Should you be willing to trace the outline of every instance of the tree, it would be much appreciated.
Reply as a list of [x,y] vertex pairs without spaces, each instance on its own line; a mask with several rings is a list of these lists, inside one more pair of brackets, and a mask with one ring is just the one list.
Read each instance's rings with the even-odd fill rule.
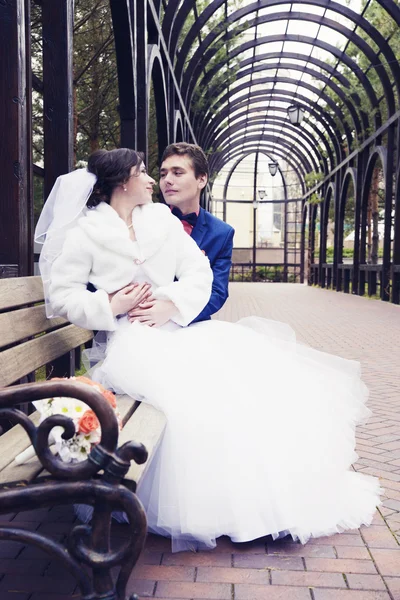
[[[191,101],[190,109],[192,114],[205,113],[209,111],[211,115],[214,113],[213,106],[229,88],[236,79],[240,62],[239,58],[227,61],[229,54],[242,40],[243,32],[247,27],[246,23],[239,26],[235,25],[233,30],[227,24],[225,18],[227,10],[234,12],[243,5],[244,0],[230,0],[227,4],[220,7],[206,23],[201,32],[193,43],[185,59],[185,67],[186,69],[195,52],[207,35],[212,31],[218,34],[206,53],[214,53],[203,69],[203,77],[197,81]],[[192,26],[209,4],[208,0],[196,0],[193,7],[180,32],[178,48],[181,47]],[[211,150],[208,148],[203,148],[206,152]],[[210,81],[208,75],[212,74]]]
[[75,7],[74,46],[74,114],[75,136],[75,154],[76,162],[84,159],[92,152],[100,147],[107,149],[118,147],[120,131],[118,108],[118,87],[115,51],[109,0],[77,0]]

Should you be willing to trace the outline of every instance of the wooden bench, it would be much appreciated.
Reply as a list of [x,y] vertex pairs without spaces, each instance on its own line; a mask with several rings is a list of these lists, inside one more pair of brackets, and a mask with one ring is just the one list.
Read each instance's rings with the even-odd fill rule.
[[[75,526],[71,532],[67,547],[43,535],[24,530],[0,526],[0,539],[21,541],[34,544],[62,562],[76,578],[84,599],[124,600],[126,584],[143,546],[146,534],[146,520],[144,512],[134,492],[158,444],[165,426],[165,416],[148,404],[136,402],[127,396],[117,396],[117,404],[124,424],[120,434],[114,412],[98,391],[91,386],[65,381],[50,381],[34,382],[36,371],[45,365],[49,377],[69,377],[75,373],[76,354],[80,355],[80,347],[92,339],[93,333],[70,324],[61,318],[46,319],[42,283],[39,277],[0,279],[0,419],[17,424],[0,436],[0,514],[62,504],[81,503],[92,505],[94,509],[91,524]],[[48,434],[52,426],[47,429],[44,421],[39,427],[39,414],[32,411],[32,401],[53,396],[64,396],[77,398],[87,403],[96,413],[102,426],[102,440],[92,451],[88,460],[75,464],[65,464],[48,449]],[[112,510],[122,510],[128,515],[130,536],[122,548],[111,550],[110,541]],[[37,455],[21,466],[16,464],[15,457],[33,443]],[[119,576],[114,585],[110,570],[117,565],[121,567]]]

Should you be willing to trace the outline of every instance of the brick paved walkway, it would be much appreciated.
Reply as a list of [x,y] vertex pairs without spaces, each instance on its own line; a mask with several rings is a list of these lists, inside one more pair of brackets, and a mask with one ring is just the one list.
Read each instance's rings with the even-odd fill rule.
[[[400,600],[400,314],[400,307],[371,300],[299,285],[234,283],[231,288],[231,297],[218,317],[225,320],[234,320],[252,314],[287,322],[294,328],[300,340],[316,348],[362,361],[363,376],[371,391],[369,404],[374,414],[368,423],[358,430],[358,461],[355,466],[356,470],[379,476],[385,491],[382,506],[371,527],[310,541],[306,546],[283,540],[274,542],[267,538],[247,544],[232,544],[229,539],[220,539],[217,548],[210,552],[171,554],[168,540],[149,535],[144,552],[130,582],[130,592],[136,591],[143,598],[152,597],[173,600]],[[42,553],[19,544],[0,542],[0,600],[60,600],[79,596],[74,581]],[[29,529],[44,531],[58,538],[67,534],[74,519],[71,508],[54,508],[7,516],[6,520],[25,524]],[[124,536],[124,526],[115,529],[118,536]]]

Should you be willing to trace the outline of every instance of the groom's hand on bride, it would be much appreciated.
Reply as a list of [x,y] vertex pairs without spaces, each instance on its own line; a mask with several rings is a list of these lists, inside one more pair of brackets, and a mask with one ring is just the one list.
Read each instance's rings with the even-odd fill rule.
[[147,283],[137,284],[139,283],[134,283],[123,288],[112,294],[109,294],[109,299],[113,315],[116,316],[127,313],[134,308],[138,307],[142,303],[146,301],[151,295],[151,285]]
[[138,307],[133,309],[128,312],[128,318],[131,323],[137,321],[150,326],[160,327],[169,321],[172,317],[178,313],[178,310],[172,301],[166,300],[161,300],[150,297],[139,305]]

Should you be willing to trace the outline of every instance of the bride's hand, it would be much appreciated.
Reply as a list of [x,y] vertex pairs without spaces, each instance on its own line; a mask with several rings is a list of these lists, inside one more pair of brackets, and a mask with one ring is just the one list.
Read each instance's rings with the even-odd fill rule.
[[151,294],[151,285],[148,283],[144,283],[140,284],[132,284],[121,289],[111,296],[110,301],[111,309],[114,316],[127,313],[129,311],[135,308],[147,299]]
[[137,307],[128,312],[128,319],[131,323],[138,321],[149,326],[159,327],[163,325],[179,312],[173,301],[155,299],[151,297],[145,302],[144,302]]

